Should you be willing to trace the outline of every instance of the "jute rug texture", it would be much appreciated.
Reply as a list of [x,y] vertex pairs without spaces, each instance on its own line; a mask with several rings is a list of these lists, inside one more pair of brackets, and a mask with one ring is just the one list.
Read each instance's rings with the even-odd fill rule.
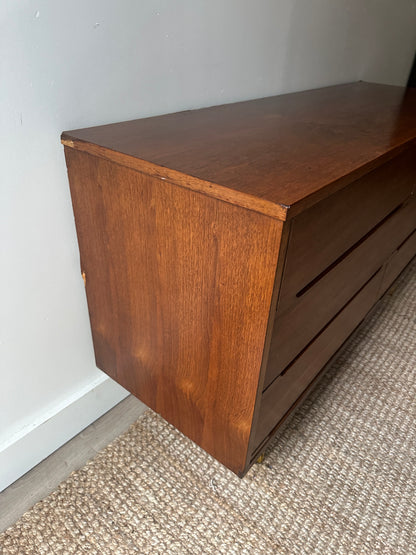
[[73,473],[56,491],[36,505],[0,537],[3,554],[231,554],[416,554],[416,263],[415,259],[366,321],[344,347],[341,354],[318,386],[275,440],[263,464],[256,464],[241,481],[150,410],[129,429],[82,469]]

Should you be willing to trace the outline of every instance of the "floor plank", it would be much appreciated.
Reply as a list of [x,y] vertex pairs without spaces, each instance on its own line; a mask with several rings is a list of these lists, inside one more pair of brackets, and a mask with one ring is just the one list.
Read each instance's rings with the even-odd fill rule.
[[125,399],[44,460],[14,483],[0,493],[0,533],[16,522],[22,514],[50,493],[75,470],[80,468],[114,439],[123,432],[146,410],[146,406],[137,399],[130,395]]

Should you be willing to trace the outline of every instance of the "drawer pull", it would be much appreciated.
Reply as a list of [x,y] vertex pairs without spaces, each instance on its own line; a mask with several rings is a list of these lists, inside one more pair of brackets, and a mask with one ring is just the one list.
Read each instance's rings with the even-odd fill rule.
[[263,391],[263,394],[275,381],[275,380],[284,375],[290,370],[293,365],[304,353],[332,323],[343,311],[361,292],[369,283],[379,273],[382,268],[382,265],[372,274],[370,278],[366,281],[349,301],[342,306],[342,307],[327,323],[305,346],[290,362],[283,370],[280,374],[277,375],[274,379]]
[[314,278],[299,291],[296,295],[298,298],[302,296],[335,267],[373,234],[385,223],[399,210],[402,208],[405,203],[403,201],[391,211],[368,232],[349,248],[342,254],[333,262],[319,274]]
[[416,233],[416,229],[415,229],[413,230],[412,230],[398,246],[396,250],[397,251],[399,251],[403,246],[404,248],[405,243],[410,240],[414,233]]

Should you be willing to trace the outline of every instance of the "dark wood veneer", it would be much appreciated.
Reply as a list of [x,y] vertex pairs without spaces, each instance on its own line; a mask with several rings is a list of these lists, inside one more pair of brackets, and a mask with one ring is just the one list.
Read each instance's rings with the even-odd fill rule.
[[66,132],[61,136],[64,144],[102,156],[184,185],[238,204],[243,200],[254,208],[283,218],[289,209],[291,215],[318,201],[392,157],[406,145],[415,140],[416,118],[416,90],[360,82],[220,106]]
[[268,369],[265,381],[265,387],[277,376],[329,320],[355,293],[372,273],[379,268],[402,241],[414,230],[416,219],[416,203],[414,199],[410,199],[402,205],[371,234],[325,274],[299,297],[295,296],[292,303],[285,311],[277,312],[273,333],[272,348],[269,355]]
[[314,383],[323,368],[416,252],[416,92],[392,86],[357,83],[68,132],[61,135],[66,157],[97,365],[233,471],[242,476],[278,427]]

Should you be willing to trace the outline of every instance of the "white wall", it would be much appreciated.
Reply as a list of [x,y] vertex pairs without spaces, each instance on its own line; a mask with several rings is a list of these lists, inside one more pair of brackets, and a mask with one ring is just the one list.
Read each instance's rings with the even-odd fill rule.
[[60,135],[62,130],[304,89],[362,79],[394,84],[405,84],[416,45],[416,0],[193,0],[70,0],[2,0],[0,7],[0,221],[1,260],[0,289],[1,320],[0,325],[0,490],[121,399],[125,393],[95,369],[85,296],[79,269],[78,251]]

